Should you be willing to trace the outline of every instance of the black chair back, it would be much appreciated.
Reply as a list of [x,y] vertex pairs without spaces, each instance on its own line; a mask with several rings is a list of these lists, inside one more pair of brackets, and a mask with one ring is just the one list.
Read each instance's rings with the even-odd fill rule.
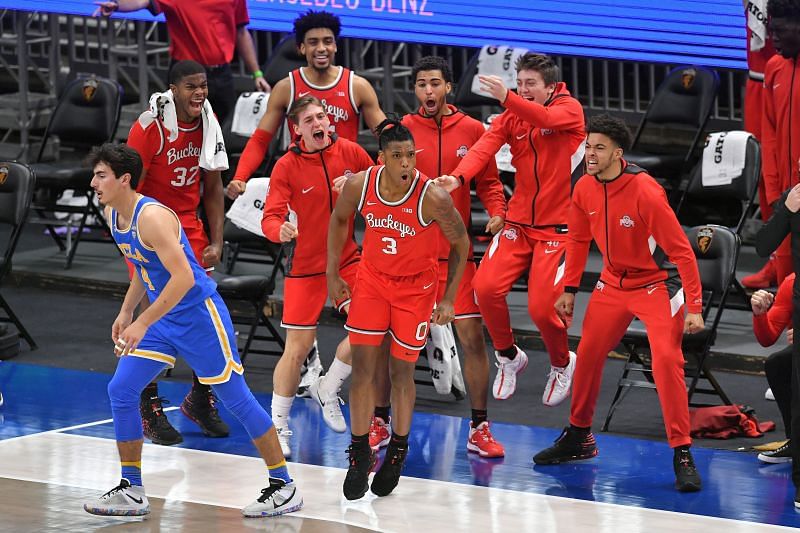
[[[711,221],[730,227],[735,233],[740,234],[755,198],[761,169],[761,146],[754,136],[747,140],[744,167],[739,175],[732,178],[729,184],[709,186],[703,184],[702,159],[694,166],[685,192],[676,210],[679,218],[682,222],[691,224],[691,218],[700,218],[705,221]],[[687,223],[687,213],[690,218]]]
[[106,78],[93,76],[74,80],[65,87],[51,118],[43,138],[37,161],[41,161],[48,138],[54,135],[58,136],[62,146],[86,148],[113,140],[119,121],[121,109],[121,88],[118,83]]
[[[741,241],[738,235],[728,228],[723,226],[710,224],[693,227],[687,230],[687,235],[695,255],[703,289],[703,315],[706,320],[711,319],[711,324],[706,323],[706,329],[716,332],[734,278]],[[715,342],[713,338],[709,341],[709,346]],[[712,307],[716,311],[711,315]]]
[[283,38],[276,46],[272,54],[262,68],[265,78],[272,87],[288,75],[292,70],[308,65],[305,57],[300,54],[297,47],[294,34],[292,33]]
[[[719,87],[719,76],[715,71],[699,66],[681,66],[672,70],[658,88],[635,134],[631,151],[643,151],[651,153],[680,153],[687,152],[687,160],[698,144],[713,107]],[[668,137],[671,142],[664,142],[666,132],[672,133]]]

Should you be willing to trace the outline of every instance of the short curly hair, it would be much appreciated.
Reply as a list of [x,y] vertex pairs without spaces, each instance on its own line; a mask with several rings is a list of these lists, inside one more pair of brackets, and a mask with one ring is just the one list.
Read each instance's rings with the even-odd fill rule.
[[795,0],[769,0],[767,7],[767,13],[769,18],[774,18],[789,19],[800,22],[800,4]]
[[324,11],[314,11],[310,9],[294,20],[293,25],[296,43],[298,47],[302,44],[306,33],[313,29],[323,28],[331,30],[334,36],[334,39],[338,40],[341,29],[341,23],[339,17],[331,13]]
[[620,119],[607,114],[602,114],[591,117],[587,124],[587,135],[594,133],[604,134],[625,151],[630,148],[632,137],[630,131],[624,121]]
[[453,80],[452,70],[446,60],[439,56],[425,56],[415,62],[412,68],[412,75],[411,77],[412,83],[415,83],[418,73],[422,71],[428,71],[439,70],[442,74],[444,81],[451,84]]

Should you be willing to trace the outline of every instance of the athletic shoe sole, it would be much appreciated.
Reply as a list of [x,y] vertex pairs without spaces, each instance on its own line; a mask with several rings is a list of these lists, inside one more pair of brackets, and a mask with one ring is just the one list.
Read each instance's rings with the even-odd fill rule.
[[166,446],[170,446],[182,443],[184,438],[181,437],[176,440],[169,441],[157,438],[153,438],[145,433],[144,436],[150,440],[154,444]]
[[793,459],[790,457],[779,457],[767,456],[764,454],[759,454],[757,457],[759,461],[764,463],[773,464],[790,463]]
[[577,456],[571,456],[559,458],[555,458],[544,461],[533,459],[533,462],[538,465],[555,465],[565,463],[592,459],[597,456],[599,452],[596,448],[591,454]]
[[[496,396],[493,390],[493,397],[498,400],[506,400],[511,398],[514,394],[516,390],[516,383],[513,389],[508,395],[504,396]],[[524,363],[515,373],[517,377],[518,376],[525,371],[528,365],[529,359],[528,361],[527,357]]]
[[701,484],[695,484],[690,482],[683,485],[680,485],[676,479],[675,488],[680,492],[697,492],[701,490]]
[[243,516],[247,518],[252,518],[269,517],[278,516],[289,513],[293,512],[298,511],[303,508],[303,503],[302,499],[299,503],[291,507],[270,512],[263,512],[259,514],[252,513],[250,514],[245,514],[243,511]]
[[210,431],[204,426],[200,420],[192,415],[183,405],[179,406],[182,413],[199,427],[204,435],[208,437],[217,438],[224,438],[229,436],[229,433],[214,433]]
[[150,514],[150,509],[149,507],[142,509],[116,510],[112,510],[101,508],[97,508],[84,505],[84,510],[91,514],[99,516],[141,516]]
[[483,450],[476,445],[472,444],[469,441],[466,446],[466,447],[469,452],[477,453],[480,457],[487,458],[499,458],[504,457],[504,453],[498,454],[491,454]]

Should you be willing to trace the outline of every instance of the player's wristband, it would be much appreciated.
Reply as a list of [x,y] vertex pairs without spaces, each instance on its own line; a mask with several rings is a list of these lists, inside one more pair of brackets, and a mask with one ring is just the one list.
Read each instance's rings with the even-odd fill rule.
[[252,73],[252,77],[254,80],[259,78],[262,77],[263,77],[263,71],[261,70],[257,70]]
[[464,175],[460,175],[457,177],[462,187],[463,186],[465,185],[465,180],[463,176]]
[[574,286],[565,286],[564,288],[564,292],[567,293],[571,294],[575,294],[577,293],[579,288]]

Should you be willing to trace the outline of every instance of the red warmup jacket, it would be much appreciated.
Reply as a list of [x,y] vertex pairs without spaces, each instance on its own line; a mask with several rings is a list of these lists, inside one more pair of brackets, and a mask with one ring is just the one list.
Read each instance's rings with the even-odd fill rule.
[[575,98],[571,97],[564,83],[559,82],[550,100],[543,105],[524,99],[510,91],[503,105],[507,110],[493,121],[490,128],[472,148],[452,174],[467,181],[475,177],[503,144],[508,143],[511,149],[513,165],[516,169],[515,190],[508,204],[507,221],[520,225],[539,228],[561,226],[566,223],[570,196],[572,170],[582,162],[582,153],[585,136],[583,107]]
[[[333,192],[333,180],[340,176],[354,174],[370,167],[373,163],[366,151],[355,143],[334,135],[331,144],[321,151],[305,152],[302,141],[292,144],[288,152],[277,161],[272,173],[262,219],[262,229],[268,240],[280,243],[279,233],[281,225],[286,221],[289,207],[297,214],[298,237],[292,261],[291,272],[286,274],[296,277],[325,274],[327,261],[327,240],[329,220],[339,193]],[[341,264],[345,265],[357,259],[358,251],[355,239],[347,240],[341,256]],[[350,223],[350,234],[353,234],[353,219]]]
[[[472,147],[486,131],[482,124],[451,105],[447,105],[453,113],[442,117],[441,126],[432,118],[424,116],[421,111],[403,117],[402,122],[412,133],[417,147],[416,168],[426,175],[436,177],[450,174],[464,158]],[[495,161],[492,157],[475,176],[476,193],[490,216],[506,216],[506,203],[502,185],[499,180]],[[470,227],[471,211],[470,187],[460,187],[451,192],[454,204],[468,228]],[[447,260],[450,244],[440,231],[440,259]]]
[[797,59],[785,59],[777,54],[766,63],[764,85],[764,114],[762,122],[762,136],[763,172],[767,202],[772,205],[785,190],[798,183],[798,160],[800,156],[800,68]]
[[675,267],[664,261],[667,257],[676,267],[683,286],[688,312],[699,314],[702,310],[701,284],[695,256],[686,236],[668,202],[663,188],[650,176],[640,168],[623,162],[623,172],[611,181],[603,182],[592,176],[584,175],[577,182],[572,195],[572,202],[569,212],[568,235],[566,253],[565,292],[577,292],[592,240],[596,242],[603,256],[604,267],[599,278],[605,283],[621,288],[639,288],[673,277]]
[[753,315],[753,328],[756,338],[761,345],[767,347],[775,343],[786,328],[791,325],[793,308],[792,298],[793,285],[796,275],[792,273],[784,279],[779,288],[773,304],[766,313],[757,316]]

